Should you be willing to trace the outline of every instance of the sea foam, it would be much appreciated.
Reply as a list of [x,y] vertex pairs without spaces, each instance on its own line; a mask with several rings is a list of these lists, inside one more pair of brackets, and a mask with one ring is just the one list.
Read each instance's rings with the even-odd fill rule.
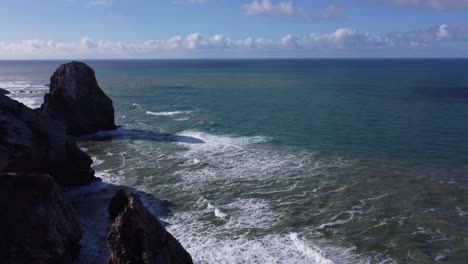
[[146,114],[150,115],[159,116],[173,116],[177,115],[188,114],[192,113],[192,111],[174,111],[162,112],[158,112],[146,111]]

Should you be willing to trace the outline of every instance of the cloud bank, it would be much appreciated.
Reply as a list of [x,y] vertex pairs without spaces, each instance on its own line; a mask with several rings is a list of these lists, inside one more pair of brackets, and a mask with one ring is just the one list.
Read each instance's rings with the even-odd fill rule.
[[390,33],[382,35],[374,35],[345,28],[341,28],[327,34],[317,34],[299,35],[289,34],[278,40],[250,37],[243,39],[234,40],[218,34],[210,37],[205,37],[198,33],[193,33],[186,36],[175,36],[171,38],[162,40],[150,40],[140,43],[98,41],[85,37],[76,42],[62,42],[51,40],[26,40],[15,42],[0,42],[0,59],[29,59],[40,58],[58,59],[81,58],[150,58],[235,57],[315,57],[340,55],[357,57],[372,54],[376,56],[390,54],[404,56],[427,51],[437,50],[438,56],[451,56],[455,55],[468,57],[468,27],[450,27],[446,24],[425,29],[399,33]]

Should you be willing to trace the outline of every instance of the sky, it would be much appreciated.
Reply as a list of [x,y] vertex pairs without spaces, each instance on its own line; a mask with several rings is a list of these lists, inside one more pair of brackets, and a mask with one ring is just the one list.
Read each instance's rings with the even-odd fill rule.
[[238,0],[40,0],[0,0],[0,59],[140,59],[193,58],[397,58],[468,57],[468,0]]

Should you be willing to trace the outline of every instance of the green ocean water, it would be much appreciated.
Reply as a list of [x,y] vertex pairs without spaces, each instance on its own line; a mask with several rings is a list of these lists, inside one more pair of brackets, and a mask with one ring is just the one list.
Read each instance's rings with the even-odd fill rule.
[[[468,263],[468,60],[403,60],[185,60],[87,61],[95,69],[100,86],[113,100],[119,129],[81,139],[80,144],[95,160],[94,167],[105,182],[130,186],[171,202],[171,213],[159,216],[169,224],[168,229],[186,247],[197,263]],[[11,61],[0,63],[0,86],[13,92],[12,97],[36,107],[40,105],[51,73],[62,61]]]

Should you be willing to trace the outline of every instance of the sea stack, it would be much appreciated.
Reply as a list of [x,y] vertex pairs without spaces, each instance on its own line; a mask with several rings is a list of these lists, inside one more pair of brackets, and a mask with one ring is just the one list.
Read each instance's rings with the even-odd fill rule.
[[45,94],[44,98],[44,102],[41,108],[41,112],[65,124],[67,128],[68,133],[74,135],[91,134],[103,130],[112,130],[116,128],[114,117],[114,112],[112,100],[105,94],[99,86],[96,79],[94,70],[84,63],[75,61],[61,65],[54,73],[50,79],[49,93]]

